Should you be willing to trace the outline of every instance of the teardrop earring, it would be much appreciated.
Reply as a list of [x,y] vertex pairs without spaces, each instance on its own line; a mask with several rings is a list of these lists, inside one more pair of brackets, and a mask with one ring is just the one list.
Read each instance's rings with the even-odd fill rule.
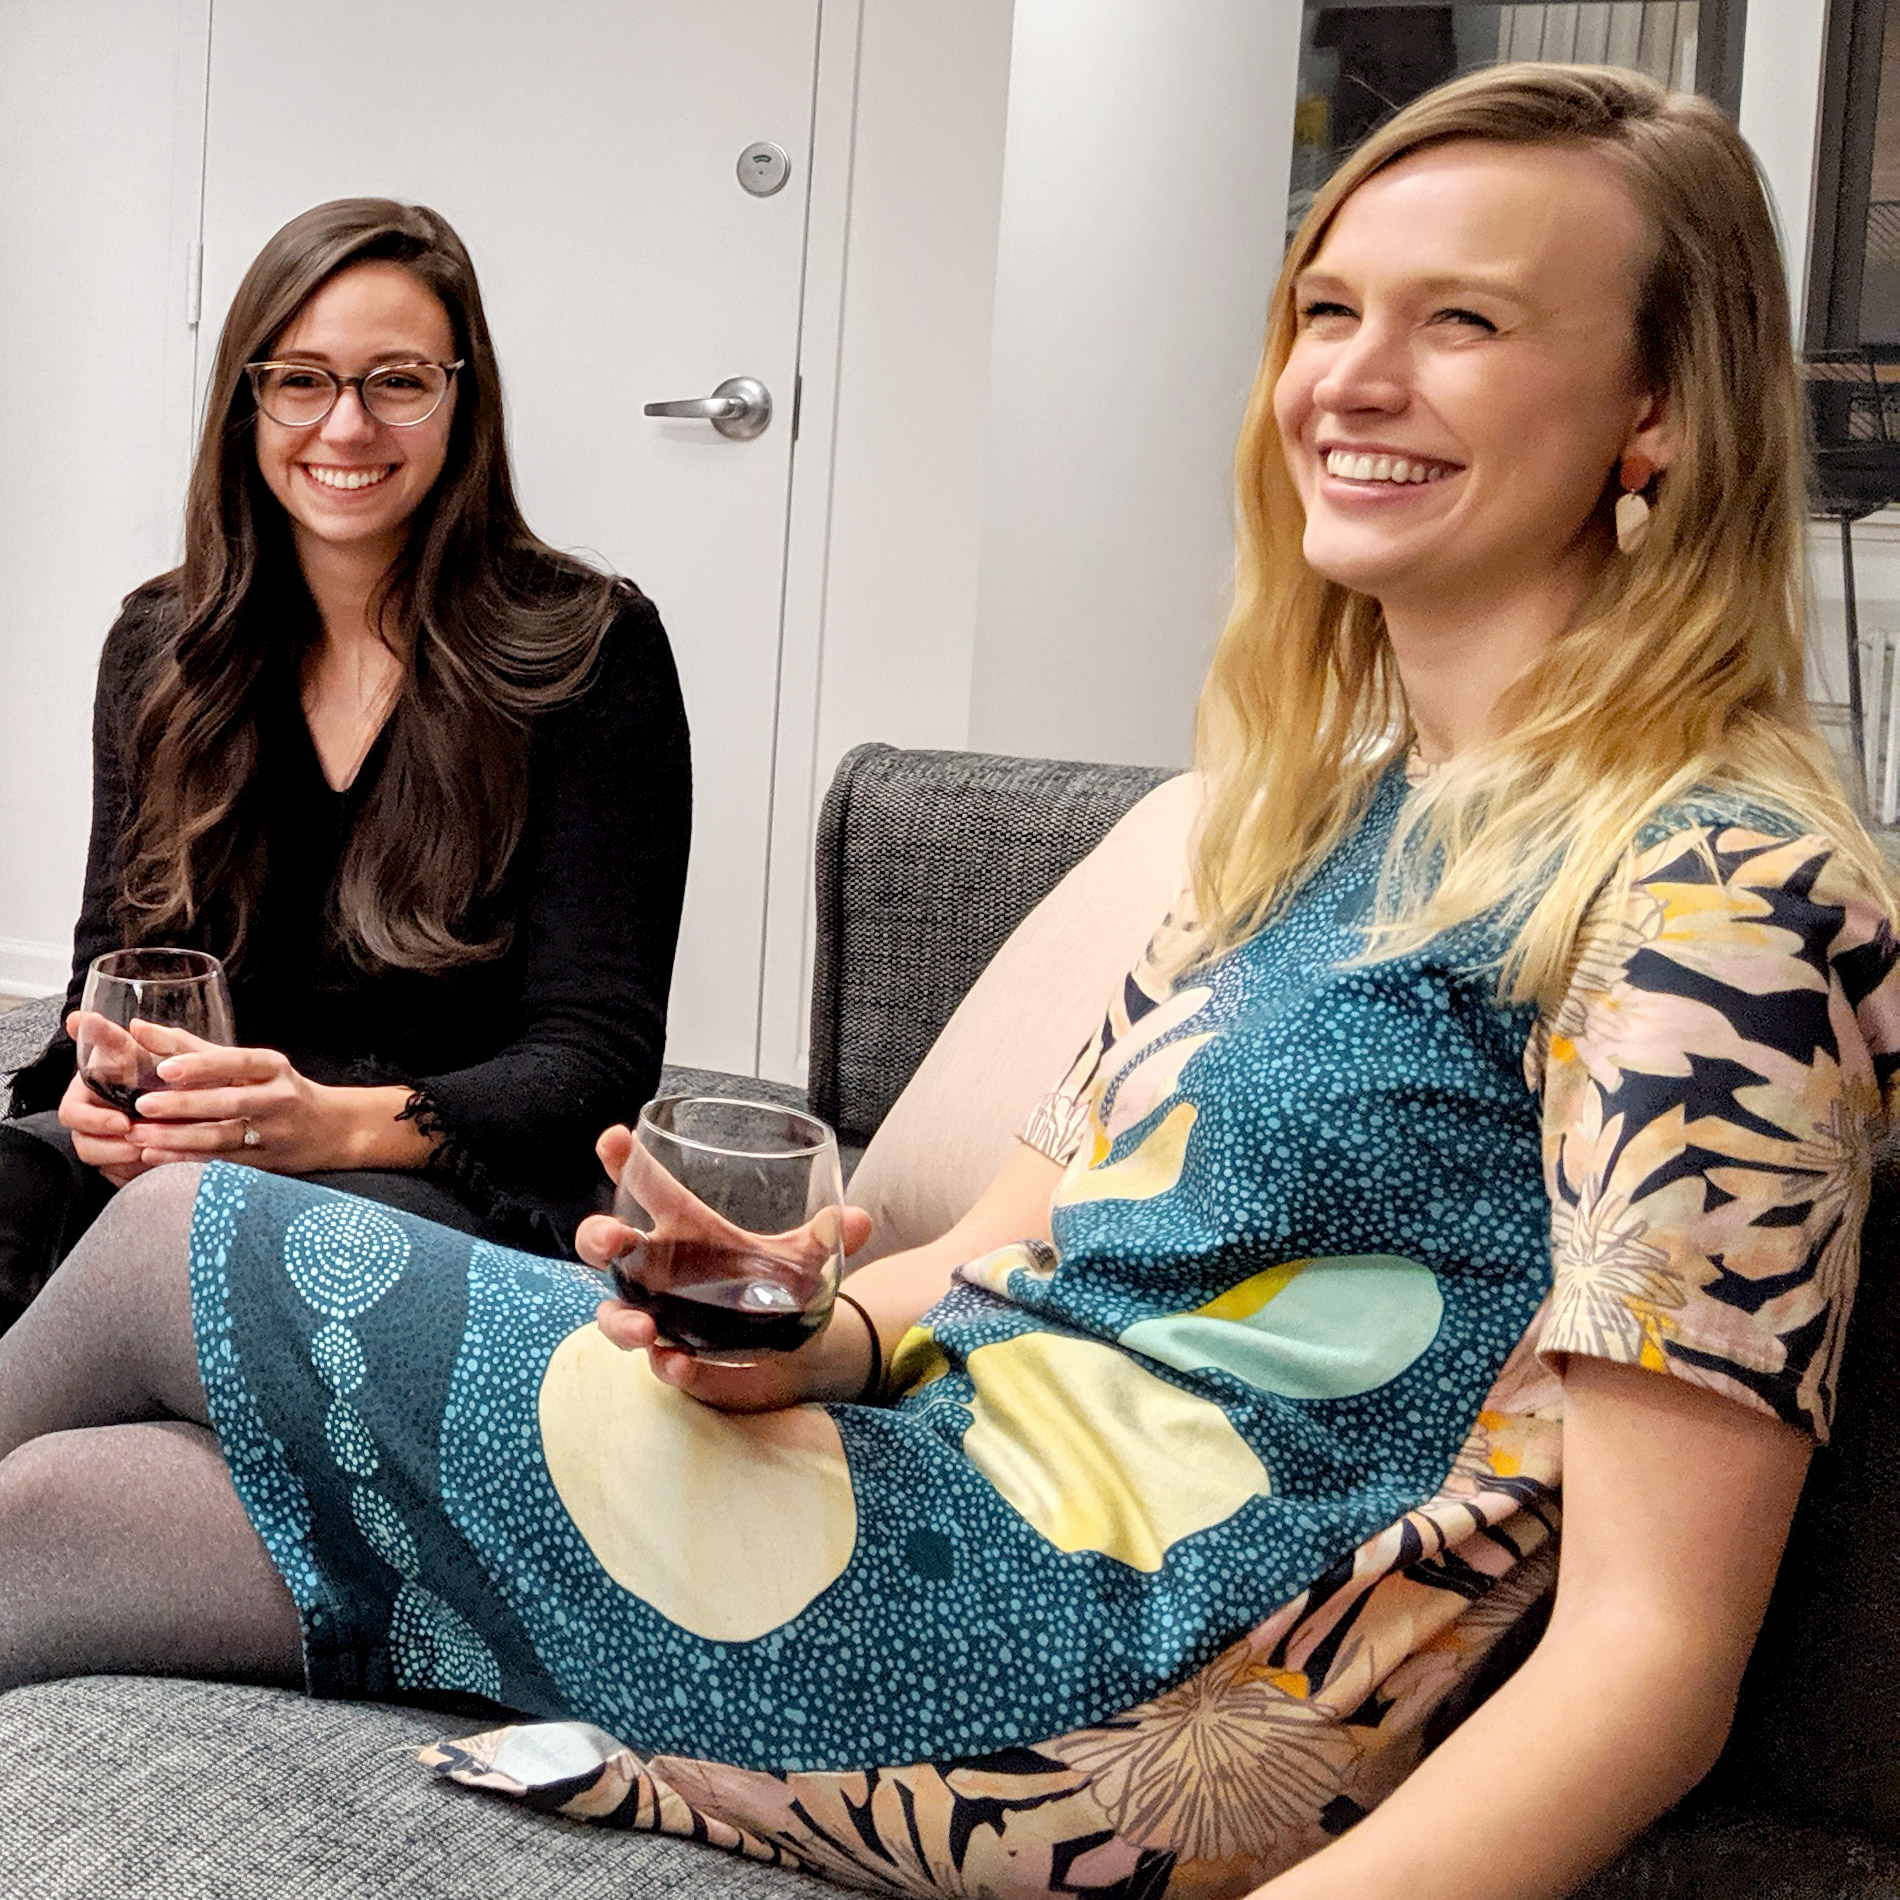
[[1643,491],[1657,473],[1646,457],[1632,453],[1622,458],[1618,471],[1618,481],[1624,491],[1619,497],[1614,508],[1615,532],[1619,551],[1626,556],[1632,555],[1640,548],[1647,534],[1651,509]]

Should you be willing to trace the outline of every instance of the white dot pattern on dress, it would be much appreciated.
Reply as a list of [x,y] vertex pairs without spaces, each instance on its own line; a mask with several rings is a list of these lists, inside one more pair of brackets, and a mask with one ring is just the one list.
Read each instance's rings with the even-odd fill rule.
[[369,1477],[378,1470],[379,1461],[373,1438],[354,1407],[346,1401],[337,1400],[326,1410],[324,1421],[325,1436],[334,1460],[341,1470],[353,1477]]
[[285,1457],[285,1447],[266,1427],[234,1342],[229,1268],[238,1217],[246,1205],[246,1187],[254,1171],[230,1164],[212,1162],[203,1173],[194,1206],[190,1242],[190,1274],[193,1317],[207,1407],[236,1490],[300,1611],[310,1612],[322,1595],[307,1494]]
[[310,1356],[312,1364],[329,1389],[340,1398],[348,1397],[360,1389],[366,1377],[367,1367],[362,1347],[349,1327],[339,1322],[332,1322],[321,1329],[311,1341]]
[[400,1226],[383,1211],[366,1202],[335,1195],[295,1216],[284,1235],[282,1254],[286,1272],[308,1305],[331,1319],[348,1320],[369,1311],[399,1282],[407,1262],[410,1242]]
[[391,1614],[389,1640],[398,1681],[403,1688],[447,1688],[501,1700],[501,1672],[492,1651],[475,1630],[435,1595],[412,1582],[404,1583]]
[[415,1540],[395,1509],[381,1494],[362,1484],[353,1488],[350,1499],[353,1516],[366,1541],[392,1569],[412,1581],[420,1568],[420,1557]]

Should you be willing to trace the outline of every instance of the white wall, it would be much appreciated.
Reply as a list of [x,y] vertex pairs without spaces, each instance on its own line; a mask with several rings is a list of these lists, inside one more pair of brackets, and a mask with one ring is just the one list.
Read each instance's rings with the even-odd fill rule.
[[847,748],[872,735],[898,745],[956,747],[966,744],[982,518],[986,406],[1010,68],[1011,0],[865,0],[842,313],[817,757],[823,781]]
[[[176,561],[192,397],[186,274],[196,223],[207,0],[6,0],[0,24],[0,401],[17,452],[0,461],[0,693],[4,693],[7,742],[0,771],[0,988],[24,993],[64,988],[80,891],[90,800],[90,709],[98,648],[125,592]],[[98,223],[79,244],[59,213],[77,199],[97,206]],[[94,369],[85,387],[43,367],[71,362],[76,343]]]
[[988,453],[970,738],[974,747],[1042,755],[1173,764],[1190,756],[1193,704],[1231,595],[1231,454],[1283,245],[1300,9],[1284,0],[1017,0],[990,388]]

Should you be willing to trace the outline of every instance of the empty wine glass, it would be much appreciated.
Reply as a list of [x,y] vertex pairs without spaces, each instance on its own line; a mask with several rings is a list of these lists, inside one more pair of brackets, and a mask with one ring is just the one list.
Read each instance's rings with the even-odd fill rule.
[[79,1072],[90,1091],[134,1120],[139,1096],[167,1088],[155,1065],[164,1058],[147,1049],[131,1032],[133,1022],[187,1031],[203,1040],[227,1045],[236,1041],[232,1005],[223,967],[215,956],[195,950],[158,947],[113,951],[96,958],[89,966],[75,1028]]
[[641,1237],[610,1269],[620,1298],[652,1314],[663,1340],[710,1362],[729,1365],[755,1364],[761,1354],[794,1350],[819,1331],[829,1317],[842,1267],[842,1184],[835,1137],[826,1123],[806,1113],[762,1103],[706,1096],[659,1097],[642,1110],[613,1211]]

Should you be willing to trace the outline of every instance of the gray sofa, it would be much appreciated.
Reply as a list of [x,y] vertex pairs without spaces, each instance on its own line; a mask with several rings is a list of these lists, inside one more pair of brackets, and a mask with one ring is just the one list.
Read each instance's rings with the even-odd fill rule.
[[[663,1900],[815,1900],[837,1889],[688,1843],[596,1830],[432,1782],[412,1765],[416,1746],[474,1725],[437,1709],[316,1703],[287,1692],[196,1682],[94,1677],[0,1695],[0,1893],[56,1900],[243,1900],[280,1893],[310,1900]],[[1900,1476],[1893,1447],[1900,1414],[1900,1294],[1891,1268],[1900,1247],[1900,1172],[1882,1162],[1834,1446],[1817,1458],[1729,1748],[1706,1786],[1584,1890],[1590,1900],[1900,1900]],[[958,1000],[1013,925],[1163,773],[863,747],[842,763],[821,822],[810,1098],[854,1145],[868,1140]],[[31,1052],[49,1014],[0,1015],[0,1070]],[[758,1082],[670,1070],[667,1084],[757,1092]]]

